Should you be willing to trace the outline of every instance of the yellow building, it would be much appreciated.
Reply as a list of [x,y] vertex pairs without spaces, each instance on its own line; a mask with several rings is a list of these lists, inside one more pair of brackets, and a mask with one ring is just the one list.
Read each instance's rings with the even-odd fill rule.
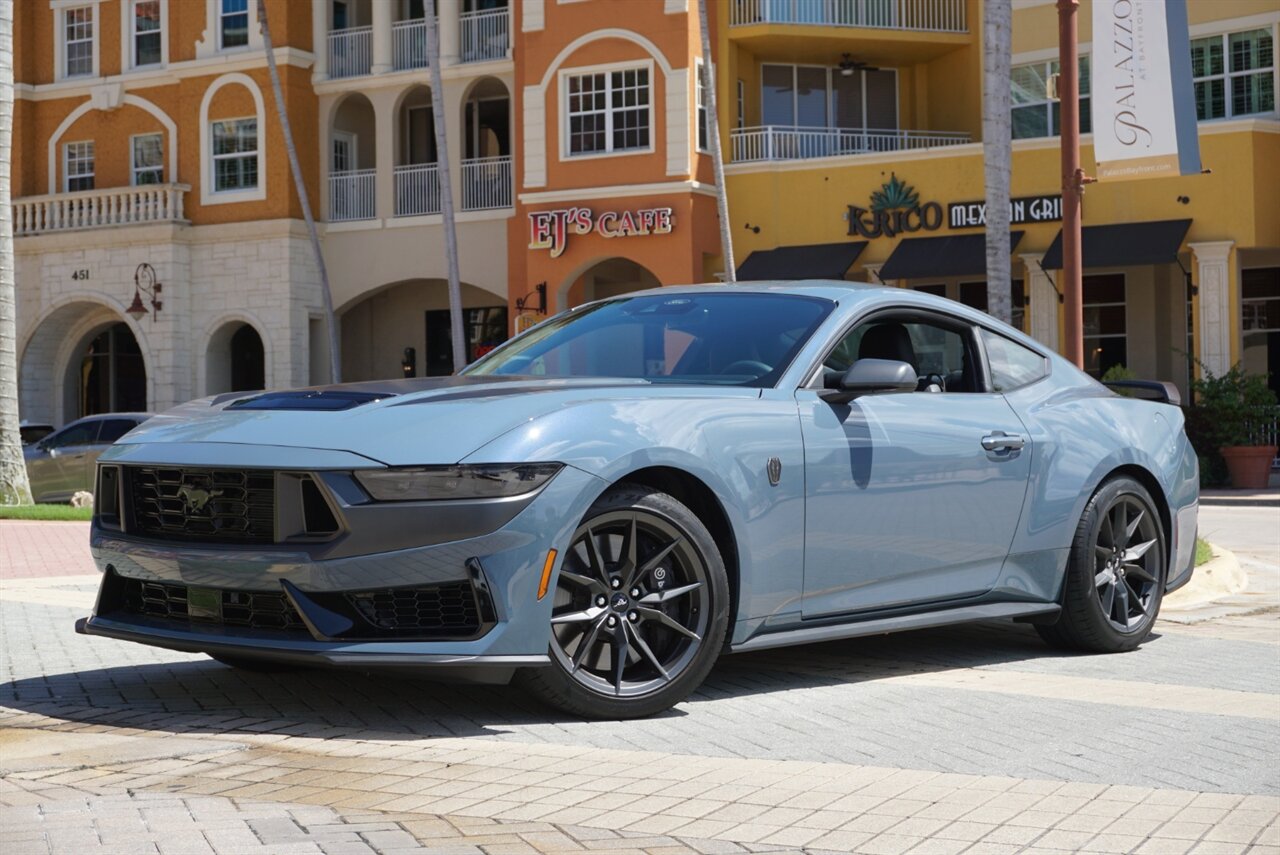
[[[734,241],[741,276],[840,275],[927,290],[986,308],[981,132],[982,4],[976,0],[734,0],[718,36],[718,90]],[[1188,351],[1217,374],[1238,361],[1280,383],[1280,119],[1276,104],[1279,0],[1188,0],[1204,175],[1090,185],[1084,198],[1085,366],[1097,375],[1118,364],[1143,377],[1173,380],[1187,393]],[[1057,15],[1054,0],[1013,0],[1013,291],[1016,321],[1038,339],[1059,348],[1062,337],[1059,276],[1060,174],[1056,106],[1045,85],[1057,68]],[[1079,16],[1082,66],[1082,162],[1087,173],[1095,168],[1087,109],[1092,0],[1082,0]],[[814,248],[797,254],[769,251],[798,245]]]

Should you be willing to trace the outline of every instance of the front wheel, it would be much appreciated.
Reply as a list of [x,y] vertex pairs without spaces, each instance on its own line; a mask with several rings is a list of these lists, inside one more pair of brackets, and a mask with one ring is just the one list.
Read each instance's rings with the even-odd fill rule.
[[530,692],[553,707],[589,718],[627,719],[651,715],[681,702],[704,680],[719,653],[726,631],[729,595],[726,570],[713,538],[697,516],[673,497],[650,488],[626,485],[610,490],[595,503],[577,529],[559,572],[551,620],[550,667],[528,670],[519,679]]
[[1135,649],[1148,635],[1158,614],[1165,582],[1167,551],[1162,523],[1149,492],[1133,478],[1121,477],[1105,482],[1087,504],[1074,539],[1068,563],[1062,612],[1056,624],[1036,626],[1042,637],[1055,646],[1093,652],[1117,652]]

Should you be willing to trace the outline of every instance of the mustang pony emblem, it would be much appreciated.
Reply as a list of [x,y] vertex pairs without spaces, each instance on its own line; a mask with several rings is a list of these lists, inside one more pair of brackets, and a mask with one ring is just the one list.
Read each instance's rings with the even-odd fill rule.
[[185,485],[178,490],[178,496],[183,502],[185,514],[192,515],[203,510],[212,499],[222,495],[223,491],[219,489],[206,489]]

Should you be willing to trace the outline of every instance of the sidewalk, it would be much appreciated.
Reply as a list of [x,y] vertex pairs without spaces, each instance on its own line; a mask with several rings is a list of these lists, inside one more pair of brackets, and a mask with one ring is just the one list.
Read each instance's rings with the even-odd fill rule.
[[1200,494],[1200,502],[1201,506],[1248,507],[1280,507],[1280,487],[1273,486],[1263,490],[1207,489],[1202,490]]

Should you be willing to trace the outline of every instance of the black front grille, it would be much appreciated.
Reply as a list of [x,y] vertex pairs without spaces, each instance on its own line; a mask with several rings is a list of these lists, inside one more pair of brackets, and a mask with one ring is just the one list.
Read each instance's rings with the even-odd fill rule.
[[261,629],[293,631],[310,635],[297,612],[282,592],[212,590],[204,592],[205,602],[193,609],[190,600],[190,590],[187,586],[119,577],[121,603],[126,612],[157,618]]
[[271,470],[259,470],[129,467],[128,485],[133,517],[131,530],[139,535],[167,539],[226,542],[248,544],[274,542],[275,475]]
[[362,618],[380,634],[404,637],[451,636],[462,637],[478,633],[481,623],[475,592],[471,582],[462,581],[419,588],[399,588],[367,591],[347,592],[344,596]]

